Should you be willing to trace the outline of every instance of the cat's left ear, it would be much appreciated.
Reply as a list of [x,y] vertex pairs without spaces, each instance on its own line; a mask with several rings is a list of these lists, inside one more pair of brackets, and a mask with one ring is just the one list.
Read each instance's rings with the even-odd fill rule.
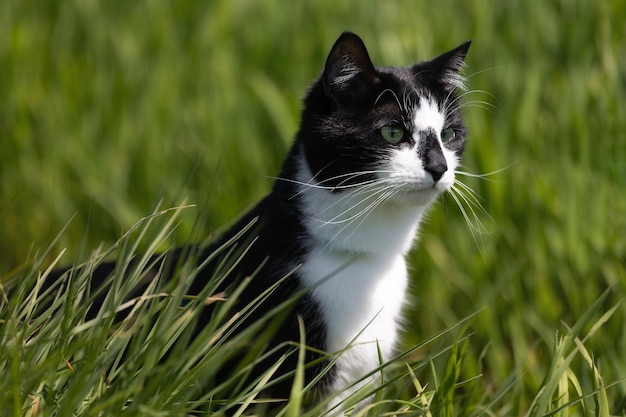
[[341,101],[354,95],[358,95],[360,90],[364,91],[372,84],[377,82],[378,78],[376,71],[372,63],[366,48],[360,37],[353,33],[349,32],[344,32],[336,41],[327,59],[325,69],[322,78],[325,95],[331,99]]
[[462,70],[464,66],[464,61],[472,41],[468,40],[457,47],[443,54],[424,64],[419,64],[413,67],[416,73],[423,73],[426,66],[431,78],[443,87],[447,91],[451,91],[455,89],[465,89],[465,79],[462,74]]

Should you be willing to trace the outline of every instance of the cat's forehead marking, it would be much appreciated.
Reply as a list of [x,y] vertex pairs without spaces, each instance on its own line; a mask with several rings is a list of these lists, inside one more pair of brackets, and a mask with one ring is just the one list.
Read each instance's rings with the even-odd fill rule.
[[439,132],[443,129],[445,120],[444,114],[439,109],[439,107],[435,101],[431,99],[422,97],[419,101],[417,105],[413,107],[412,113],[413,131],[414,135],[416,135],[421,131],[432,129],[436,132]]

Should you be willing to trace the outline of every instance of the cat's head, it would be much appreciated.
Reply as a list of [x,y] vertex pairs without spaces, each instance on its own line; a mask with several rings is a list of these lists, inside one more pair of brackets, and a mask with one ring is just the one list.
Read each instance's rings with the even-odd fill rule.
[[461,72],[466,54],[470,45],[469,41],[431,60],[408,67],[375,67],[372,63],[363,41],[354,33],[344,33],[338,39],[329,54],[323,73],[306,95],[301,127],[298,137],[303,146],[306,163],[315,182],[333,193],[341,193],[359,186],[366,187],[378,182],[389,191],[389,200],[401,203],[427,204],[454,184],[454,174],[465,145],[466,131],[460,114],[459,93],[464,87]]

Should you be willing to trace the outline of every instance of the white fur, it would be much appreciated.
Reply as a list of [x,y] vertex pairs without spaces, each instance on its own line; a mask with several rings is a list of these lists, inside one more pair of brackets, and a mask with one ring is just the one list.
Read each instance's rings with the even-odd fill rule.
[[377,175],[382,183],[379,188],[367,184],[333,193],[313,180],[314,176],[303,161],[300,170],[302,208],[306,214],[305,225],[311,237],[308,254],[299,271],[305,285],[313,287],[312,294],[321,307],[323,318],[327,326],[327,347],[329,352],[337,355],[336,376],[330,388],[331,395],[339,394],[331,402],[331,407],[335,406],[365,383],[376,383],[376,375],[351,388],[345,389],[379,366],[379,349],[384,362],[390,360],[397,342],[399,326],[408,278],[404,257],[413,242],[421,220],[428,207],[440,193],[450,188],[454,179],[454,169],[458,163],[453,152],[443,148],[449,169],[436,184],[431,175],[425,171],[417,152],[419,132],[428,128],[440,132],[444,125],[444,117],[433,102],[423,98],[421,107],[414,109],[414,146],[396,149]]
[[451,85],[454,89],[466,90],[466,79],[462,74],[462,70],[465,66],[465,62],[461,62],[458,69],[454,70],[446,70],[443,75],[442,81],[446,84]]
[[431,128],[440,133],[444,126],[445,118],[443,114],[439,110],[438,106],[432,99],[422,98],[420,106],[415,108],[414,109],[413,121],[414,129],[413,133],[415,139],[417,132]]
[[[407,276],[404,258],[401,254],[390,256],[373,256],[336,253],[326,250],[317,250],[310,255],[300,271],[310,285],[318,284],[313,291],[314,297],[320,304],[327,326],[327,350],[332,353],[338,353],[339,357],[336,366],[336,377],[330,388],[331,394],[341,393],[332,400],[333,407],[359,388],[344,389],[380,365],[378,350],[381,350],[383,361],[391,359],[397,340],[400,312],[403,304],[407,282]],[[320,285],[320,279],[326,279]]]
[[338,86],[343,86],[349,82],[350,80],[361,72],[361,69],[356,65],[345,61],[341,69],[341,74],[336,76],[332,81],[332,84]]

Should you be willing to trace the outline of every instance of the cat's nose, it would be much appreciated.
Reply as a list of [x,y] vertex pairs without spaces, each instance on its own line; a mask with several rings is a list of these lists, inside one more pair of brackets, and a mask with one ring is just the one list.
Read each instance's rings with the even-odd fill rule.
[[419,149],[424,169],[432,175],[434,182],[439,181],[448,168],[446,160],[436,135],[433,131],[427,131],[421,138]]
[[443,175],[447,170],[447,165],[445,161],[445,160],[441,161],[437,161],[433,163],[428,164],[425,166],[425,170],[431,174],[433,178],[434,182],[436,182],[440,180]]

